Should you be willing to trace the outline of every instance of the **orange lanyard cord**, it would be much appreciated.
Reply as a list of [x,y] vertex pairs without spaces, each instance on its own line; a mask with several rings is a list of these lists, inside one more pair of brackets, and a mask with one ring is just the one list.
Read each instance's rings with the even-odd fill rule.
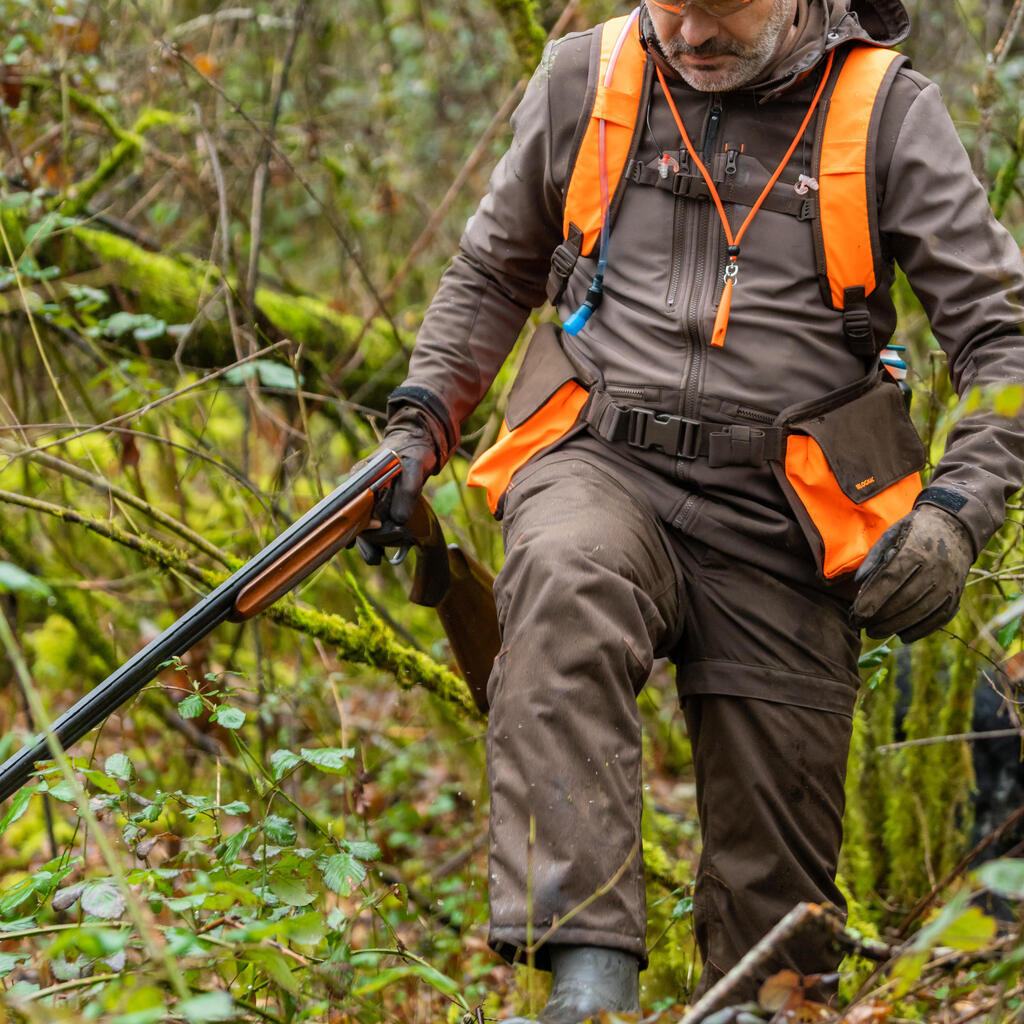
[[716,207],[726,237],[729,262],[725,274],[725,288],[713,331],[712,344],[717,347],[722,345],[727,324],[733,283],[738,273],[739,244],[747,228],[783,172],[808,126],[829,78],[835,54],[834,50],[829,53],[825,69],[814,96],[801,124],[781,161],[734,236],[727,218],[721,198],[708,170],[695,151],[670,92],[661,69],[656,63],[655,68],[661,87],[687,151],[703,178]]
[[659,66],[655,65],[660,84],[686,148],[705,181],[718,212],[728,244],[732,247],[737,247],[748,226],[781,175],[805,132],[815,111],[829,77],[834,57],[834,51],[830,51],[824,73],[801,124],[780,163],[756,201],[734,237],[727,219],[722,201],[707,169],[694,149]]

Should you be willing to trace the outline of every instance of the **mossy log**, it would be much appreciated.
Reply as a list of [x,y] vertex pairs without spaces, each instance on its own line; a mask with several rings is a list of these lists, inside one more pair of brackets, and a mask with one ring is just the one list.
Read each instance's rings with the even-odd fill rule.
[[[160,359],[178,358],[186,364],[201,368],[219,367],[235,361],[236,349],[226,303],[234,300],[234,284],[216,264],[188,255],[171,255],[150,251],[129,238],[91,224],[75,224],[51,236],[34,254],[38,264],[58,266],[62,275],[42,286],[26,281],[41,302],[62,291],[62,284],[84,284],[107,289],[111,299],[128,312],[149,314],[166,322],[173,329],[145,340],[144,354]],[[405,362],[400,350],[411,346],[411,338],[399,335],[386,320],[376,319],[365,330],[362,318],[340,312],[314,296],[289,294],[265,286],[256,290],[254,315],[259,333],[272,341],[288,339],[303,347],[303,370],[308,390],[328,390],[351,394],[362,388],[362,403],[382,409],[388,393],[400,382]],[[3,210],[4,227],[16,255],[25,250],[25,234],[31,221],[19,211]],[[327,367],[344,365],[359,348],[361,355],[357,368],[340,380],[326,381]],[[14,285],[0,295],[0,315],[22,309],[23,303]],[[120,341],[131,344],[129,334]],[[105,316],[118,311],[107,308]]]

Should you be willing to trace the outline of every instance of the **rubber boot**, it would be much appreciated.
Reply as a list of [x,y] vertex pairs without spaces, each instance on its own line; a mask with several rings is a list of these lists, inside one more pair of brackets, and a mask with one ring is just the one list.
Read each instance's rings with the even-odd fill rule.
[[[629,1012],[639,1012],[639,964],[636,957],[620,950],[589,946],[552,946],[551,950],[552,984],[550,997],[536,1020],[544,1024],[579,1024],[602,1010]],[[530,1024],[531,1018],[514,1017],[505,1024]]]

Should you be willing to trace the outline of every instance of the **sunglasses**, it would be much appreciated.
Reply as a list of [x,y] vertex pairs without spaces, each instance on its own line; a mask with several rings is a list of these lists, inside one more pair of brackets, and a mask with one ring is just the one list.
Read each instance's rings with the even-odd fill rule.
[[724,17],[738,12],[748,5],[752,0],[683,0],[679,3],[666,3],[659,0],[647,0],[647,2],[667,12],[680,17],[690,5],[699,7],[706,12],[716,17]]

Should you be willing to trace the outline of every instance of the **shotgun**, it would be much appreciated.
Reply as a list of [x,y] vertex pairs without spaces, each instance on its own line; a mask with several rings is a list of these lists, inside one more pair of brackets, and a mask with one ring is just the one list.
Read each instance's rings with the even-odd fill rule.
[[[164,663],[181,656],[223,621],[243,622],[270,606],[375,523],[375,507],[402,469],[396,453],[384,448],[367,459],[352,475],[216,588],[52,723],[51,731],[64,749],[74,744],[149,683]],[[427,501],[421,497],[407,526],[377,542],[417,548],[417,559],[410,600],[437,609],[454,655],[479,709],[486,712],[486,679],[500,643],[490,573],[455,545],[447,546],[437,518]],[[14,794],[28,781],[37,762],[52,758],[45,735],[38,736],[0,766],[0,801]],[[384,535],[370,531],[376,539]]]

